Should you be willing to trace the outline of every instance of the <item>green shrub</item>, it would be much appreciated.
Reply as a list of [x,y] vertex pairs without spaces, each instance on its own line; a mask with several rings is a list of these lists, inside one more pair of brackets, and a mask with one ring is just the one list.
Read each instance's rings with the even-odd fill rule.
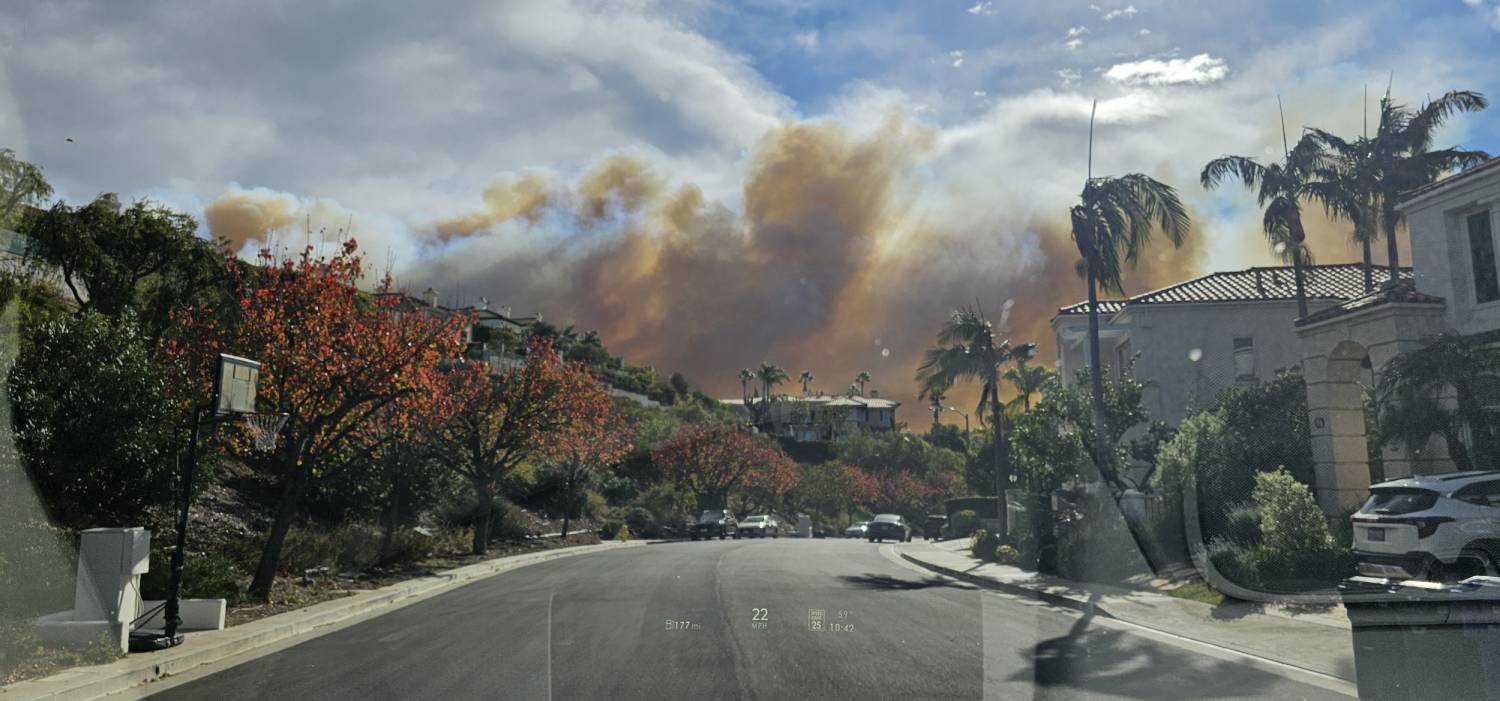
[[994,552],[994,561],[1000,564],[1011,565],[1016,565],[1020,559],[1020,555],[1016,549],[1010,545],[1006,544],[1002,544],[997,546]]
[[971,509],[964,509],[954,514],[949,523],[951,533],[951,537],[958,538],[968,537],[976,530],[979,524],[979,519],[977,513]]
[[1226,514],[1224,538],[1231,542],[1248,547],[1259,544],[1262,540],[1261,525],[1262,511],[1253,503],[1243,503],[1231,507]]
[[[242,598],[248,575],[235,559],[223,553],[188,553],[185,560],[180,594],[182,598],[225,599],[231,607],[236,605]],[[142,598],[150,600],[167,599],[170,577],[171,548],[163,548],[151,551],[148,573],[142,576],[140,584]]]
[[1316,503],[1310,490],[1282,468],[1274,472],[1260,473],[1255,476],[1254,499],[1260,510],[1260,530],[1263,544],[1274,551],[1291,552],[1327,551],[1333,543],[1325,516]]
[[604,521],[599,531],[599,537],[603,539],[611,539],[615,538],[621,528],[626,525],[624,520],[611,518]]
[[1001,543],[999,536],[982,529],[975,529],[970,536],[970,551],[973,556],[985,560],[991,560],[995,555],[996,549]]
[[641,538],[653,538],[658,537],[658,529],[655,517],[649,510],[641,507],[632,507],[625,512],[623,519],[624,523],[629,527],[632,537]]
[[330,528],[313,525],[293,529],[288,533],[283,549],[281,560],[281,568],[284,573],[300,574],[309,569],[327,567],[337,572],[362,570],[378,563],[382,534],[378,527],[364,524],[347,524]]

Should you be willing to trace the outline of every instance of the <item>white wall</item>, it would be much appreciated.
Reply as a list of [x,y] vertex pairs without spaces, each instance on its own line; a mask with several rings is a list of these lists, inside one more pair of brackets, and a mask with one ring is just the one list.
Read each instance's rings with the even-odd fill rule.
[[1418,291],[1442,297],[1447,301],[1446,326],[1465,335],[1500,328],[1500,301],[1477,304],[1465,220],[1471,214],[1489,211],[1492,235],[1500,242],[1500,170],[1493,169],[1416,199],[1404,207],[1411,239],[1416,283]]

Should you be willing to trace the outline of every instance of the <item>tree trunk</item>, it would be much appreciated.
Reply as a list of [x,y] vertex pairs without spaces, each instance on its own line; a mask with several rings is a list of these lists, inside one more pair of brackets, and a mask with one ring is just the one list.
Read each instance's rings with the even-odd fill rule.
[[268,602],[278,568],[281,552],[292,521],[298,512],[310,476],[308,466],[299,464],[293,459],[293,466],[279,501],[276,514],[253,579],[248,590],[248,595],[253,599],[263,602]]
[[1362,257],[1362,267],[1364,287],[1365,292],[1370,292],[1374,289],[1371,245],[1370,240],[1366,239],[1361,241]]
[[387,503],[383,520],[383,527],[382,542],[380,550],[380,562],[387,563],[393,558],[393,551],[394,537],[399,525],[399,507],[401,487],[398,480],[392,486]]
[[994,478],[997,501],[997,517],[1000,523],[999,531],[1008,535],[1008,522],[1005,498],[1005,490],[1009,485],[1009,451],[1003,428],[1003,418],[1002,409],[998,397],[998,385],[992,385],[990,397],[992,415],[994,422],[994,444],[992,452],[994,463]]
[[1457,472],[1469,471],[1473,469],[1472,463],[1467,448],[1461,440],[1456,430],[1444,430],[1443,434],[1450,458],[1454,462]]
[[1299,218],[1293,219],[1292,226],[1293,260],[1295,292],[1298,309],[1298,318],[1307,317],[1309,313],[1307,304],[1305,280],[1304,259],[1304,252],[1305,232]]
[[494,490],[493,485],[486,483],[476,483],[474,487],[477,495],[477,508],[471,552],[475,555],[486,555],[490,534],[491,522],[494,500]]
[[564,499],[564,516],[561,534],[564,540],[568,537],[571,520],[571,514],[574,507],[574,479],[570,476],[566,483]]
[[1097,291],[1095,274],[1091,266],[1086,266],[1086,276],[1089,306],[1088,315],[1088,344],[1091,384],[1091,404],[1095,434],[1095,455],[1101,478],[1106,480],[1111,472],[1107,464],[1113,458],[1108,449],[1108,430],[1104,404],[1104,391],[1103,370],[1100,349]]
[[1389,284],[1394,284],[1400,279],[1399,272],[1399,257],[1397,243],[1397,215],[1389,205],[1382,204],[1382,225],[1385,234],[1389,264]]

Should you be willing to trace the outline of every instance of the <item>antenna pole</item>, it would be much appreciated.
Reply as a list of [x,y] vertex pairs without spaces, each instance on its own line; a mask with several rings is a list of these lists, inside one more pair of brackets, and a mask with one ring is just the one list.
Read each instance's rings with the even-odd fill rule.
[[1281,99],[1278,93],[1277,97],[1278,105],[1278,112],[1280,116],[1281,129],[1283,138],[1284,152],[1284,156],[1289,159],[1289,148],[1285,123],[1284,112]]

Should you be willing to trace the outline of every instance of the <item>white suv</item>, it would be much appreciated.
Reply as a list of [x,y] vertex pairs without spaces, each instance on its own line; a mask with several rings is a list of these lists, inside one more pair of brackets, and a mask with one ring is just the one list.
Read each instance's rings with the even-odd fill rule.
[[1440,579],[1445,572],[1457,570],[1460,576],[1481,575],[1500,576],[1500,471],[1476,471],[1402,478],[1373,485],[1368,501],[1351,517],[1354,535],[1353,544],[1360,574],[1395,579]]

